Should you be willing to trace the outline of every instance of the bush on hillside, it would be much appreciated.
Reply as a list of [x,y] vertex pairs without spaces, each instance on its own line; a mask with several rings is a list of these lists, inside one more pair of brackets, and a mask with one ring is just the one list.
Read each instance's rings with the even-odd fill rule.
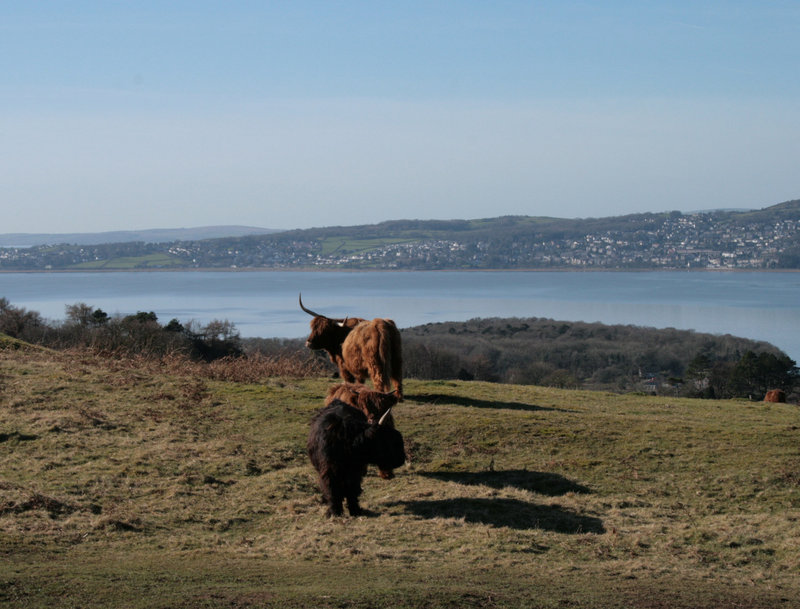
[[[404,377],[422,379],[453,379],[607,390],[619,392],[634,391],[711,398],[748,397],[760,400],[769,389],[782,389],[791,397],[799,384],[800,374],[794,361],[770,344],[727,335],[721,336],[676,330],[557,321],[537,318],[505,319],[495,318],[421,325],[403,330]],[[57,349],[85,348],[148,357],[160,357],[175,353],[195,361],[214,362],[214,374],[221,378],[245,380],[276,376],[336,375],[337,371],[323,352],[311,353],[300,339],[242,339],[234,324],[226,320],[214,320],[204,326],[191,321],[185,325],[174,319],[162,326],[155,313],[140,311],[133,315],[109,317],[104,311],[79,303],[66,307],[66,320],[55,324],[47,323],[38,313],[13,306],[4,298],[0,298],[0,332],[15,338]]]

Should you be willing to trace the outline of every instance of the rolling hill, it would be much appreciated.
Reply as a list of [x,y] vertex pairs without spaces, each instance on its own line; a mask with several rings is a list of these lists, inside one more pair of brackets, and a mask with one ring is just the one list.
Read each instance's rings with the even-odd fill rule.
[[193,268],[423,270],[470,269],[758,269],[800,269],[800,199],[757,210],[742,211],[720,211],[686,214],[676,211],[602,218],[566,219],[525,216],[514,216],[469,220],[396,220],[373,225],[340,226],[211,239],[184,239],[161,243],[139,241],[78,246],[63,244],[0,251],[0,270],[59,270]]
[[247,235],[276,233],[281,231],[271,229],[242,226],[209,226],[205,227],[164,229],[153,229],[122,231],[78,233],[10,233],[0,234],[0,247],[28,247],[52,244],[94,245],[131,242],[156,243],[166,243],[175,241],[238,237]]

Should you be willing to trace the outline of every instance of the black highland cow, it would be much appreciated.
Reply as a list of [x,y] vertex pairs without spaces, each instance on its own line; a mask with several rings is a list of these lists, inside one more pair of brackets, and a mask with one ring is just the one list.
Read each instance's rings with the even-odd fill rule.
[[[340,383],[329,388],[325,401],[326,406],[338,400],[361,411],[367,418],[367,422],[372,423],[379,420],[383,420],[383,425],[394,427],[394,422],[391,414],[386,414],[399,402],[395,391],[384,393],[372,390],[362,384]],[[379,469],[379,476],[384,479],[391,479],[395,476],[391,470]]]
[[328,506],[327,516],[340,516],[343,512],[343,501],[346,500],[349,513],[354,517],[362,513],[358,498],[362,491],[361,482],[369,464],[374,464],[385,471],[401,466],[405,461],[405,451],[402,435],[395,429],[384,424],[383,420],[370,424],[362,412],[336,399],[316,415],[312,420],[307,446],[309,457],[319,476],[319,484],[323,499]]

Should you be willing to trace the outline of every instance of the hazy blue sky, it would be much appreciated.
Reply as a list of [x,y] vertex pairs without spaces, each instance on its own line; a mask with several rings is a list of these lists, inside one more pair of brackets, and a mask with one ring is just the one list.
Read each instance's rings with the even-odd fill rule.
[[285,228],[367,223],[404,218],[474,218],[513,214],[584,217],[651,211],[764,206],[800,197],[800,2],[794,1],[436,1],[125,1],[0,2],[0,232],[71,232],[235,224]]

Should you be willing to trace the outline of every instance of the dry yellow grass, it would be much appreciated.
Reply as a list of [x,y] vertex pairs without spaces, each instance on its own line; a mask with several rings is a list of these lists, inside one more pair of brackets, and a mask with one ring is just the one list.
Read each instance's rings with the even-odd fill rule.
[[0,602],[9,607],[80,606],[174,607],[798,607],[800,594],[800,413],[795,405],[696,401],[465,382],[408,382],[406,400],[396,408],[396,424],[406,437],[409,462],[392,482],[382,481],[371,471],[364,483],[363,504],[370,516],[326,520],[304,445],[310,416],[320,407],[330,380],[234,370],[236,362],[218,364],[225,372],[173,358],[148,360],[8,347],[0,350]]

